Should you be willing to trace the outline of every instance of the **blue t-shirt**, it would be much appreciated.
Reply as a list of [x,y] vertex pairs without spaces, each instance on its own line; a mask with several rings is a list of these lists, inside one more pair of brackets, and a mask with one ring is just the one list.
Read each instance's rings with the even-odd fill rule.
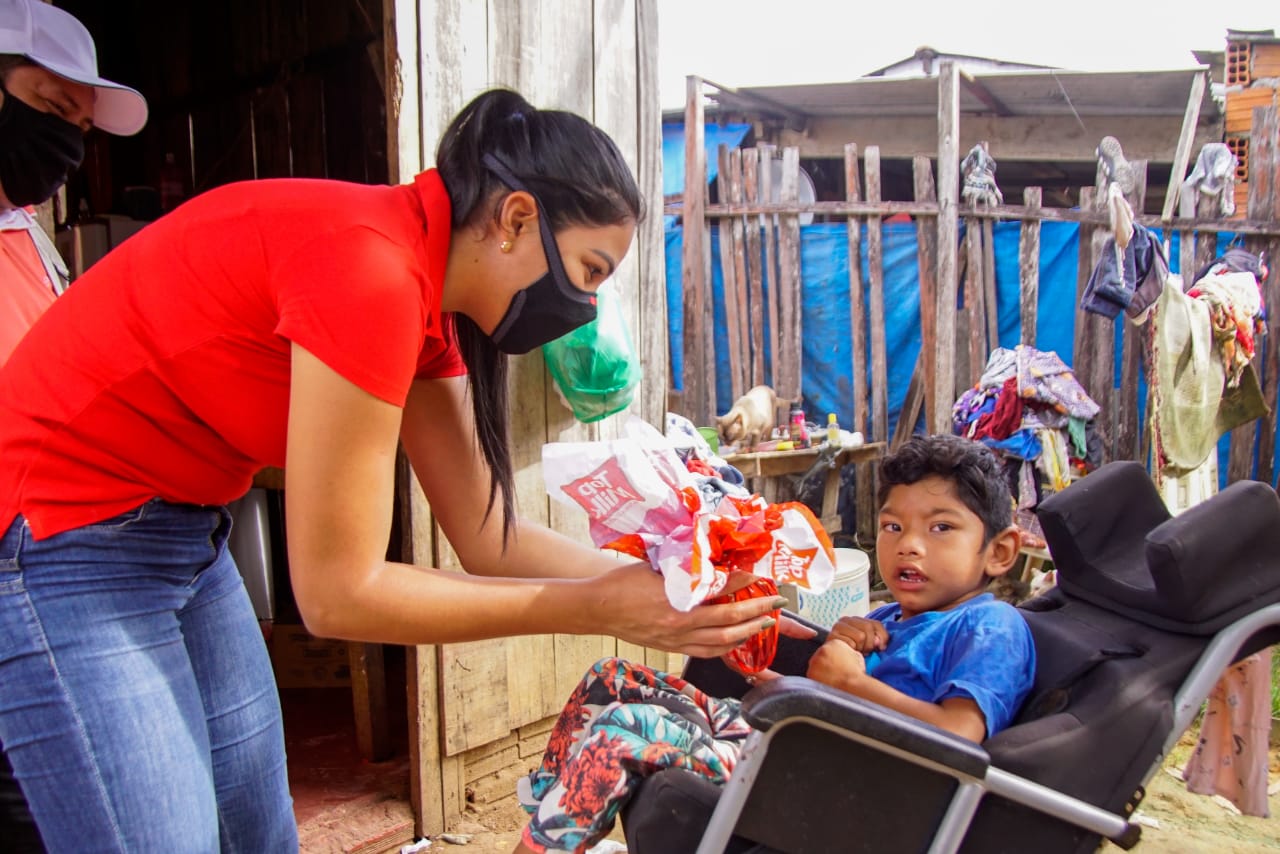
[[968,697],[977,703],[985,717],[988,738],[1009,725],[1032,687],[1036,660],[1032,636],[1025,621],[1017,609],[986,592],[948,611],[926,612],[906,620],[900,620],[901,607],[896,602],[876,609],[867,616],[884,624],[888,633],[887,649],[867,656],[868,674],[909,696],[935,704],[951,697]]

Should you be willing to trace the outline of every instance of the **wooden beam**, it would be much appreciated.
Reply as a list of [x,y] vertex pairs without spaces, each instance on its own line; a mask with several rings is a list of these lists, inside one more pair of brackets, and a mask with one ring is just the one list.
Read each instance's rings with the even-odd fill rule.
[[1014,116],[1015,112],[991,92],[984,84],[967,71],[960,69],[960,82],[964,89],[977,98],[998,116],[1005,117]]
[[[966,113],[960,128],[958,147],[964,152],[982,140],[998,141],[1001,162],[1021,160],[1086,163],[1094,161],[1097,143],[1103,131],[1091,130],[1090,126],[1105,126],[1106,132],[1123,141],[1126,155],[1133,159],[1146,159],[1160,163],[1173,163],[1182,116],[1124,116],[1088,117],[1089,125],[1083,127],[1074,116],[1018,116],[974,115]],[[838,158],[847,139],[881,140],[883,159],[908,159],[918,152],[935,150],[936,126],[934,116],[813,116],[804,133],[781,132],[778,143],[799,146],[802,158]],[[1194,151],[1207,142],[1222,141],[1222,122],[1202,120],[1197,125],[1192,143]]]
[[[669,316],[667,303],[665,253],[662,217],[650,214],[639,227],[635,249],[638,255],[640,341],[639,351],[646,377],[637,391],[640,416],[652,424],[663,424],[668,408],[666,394],[671,385]],[[658,51],[658,32],[656,0],[637,0],[636,5],[636,31],[638,72],[637,139],[639,152],[637,176],[643,198],[656,199],[662,192],[662,151],[659,143],[661,132],[661,110],[657,99],[651,95],[659,90]]]
[[[739,373],[744,366],[742,316],[744,308],[738,299],[738,272],[743,260],[741,248],[741,217],[720,220],[716,227],[718,231],[722,277],[724,312],[723,320],[727,339],[727,360],[729,368],[730,392],[733,400],[739,398],[745,390]],[[719,198],[732,203],[741,201],[741,182],[739,174],[738,187],[738,198],[734,198],[732,186],[734,179],[731,153],[727,145],[721,144],[718,149],[718,166],[717,185]],[[735,232],[734,225],[739,226]]]
[[1040,221],[1034,217],[1040,208],[1042,192],[1040,187],[1028,187],[1023,191],[1027,217],[1023,222],[1020,230],[1019,257],[1021,344],[1035,347],[1037,337],[1039,269]]
[[[1249,248],[1255,252],[1265,248],[1270,269],[1268,279],[1262,283],[1266,312],[1271,332],[1264,340],[1265,362],[1260,365],[1263,396],[1271,414],[1261,419],[1257,452],[1258,462],[1257,479],[1270,485],[1275,477],[1274,458],[1278,395],[1280,383],[1280,342],[1277,338],[1277,313],[1280,309],[1280,264],[1276,261],[1280,250],[1280,239],[1249,241]],[[1280,119],[1274,106],[1266,109],[1255,109],[1251,134],[1249,197],[1249,215],[1273,219],[1280,215]]]
[[[867,413],[866,324],[861,265],[861,230],[859,221],[851,216],[847,222],[849,267],[849,293],[851,337],[852,417],[849,430],[865,434]],[[848,143],[845,148],[845,174],[846,200],[857,203],[861,194],[857,143]]]
[[[749,307],[749,339],[751,360],[749,386],[766,384],[764,353],[765,349],[764,320],[763,262],[760,223],[753,217],[748,217],[745,226],[745,248],[748,261],[747,300]],[[744,180],[744,198],[755,202],[760,199],[759,164],[759,149],[751,148],[742,152]]]
[[[774,214],[762,214],[759,219],[765,242],[765,275],[767,291],[765,310],[768,323],[769,369],[770,384],[776,391],[779,380],[778,364],[779,352],[779,278],[777,231]],[[772,177],[773,145],[758,144],[760,176],[760,199],[772,199]]]
[[[790,401],[799,401],[803,395],[802,382],[803,372],[802,361],[802,279],[800,265],[799,217],[794,213],[779,216],[779,301],[779,351],[775,355],[775,390],[778,396]],[[794,147],[783,150],[780,197],[783,202],[797,203],[799,183],[799,153]]]
[[934,433],[950,433],[951,408],[956,398],[955,384],[957,281],[959,174],[959,110],[958,71],[954,63],[943,61],[940,67],[937,147],[938,157],[937,194],[940,211],[937,223],[937,290],[935,302],[937,345],[934,367],[934,397],[928,418],[929,430]]
[[[869,440],[885,442],[888,438],[887,385],[887,359],[885,333],[882,230],[880,216],[870,216],[867,225],[869,291],[869,318],[871,349],[872,424]],[[878,146],[868,145],[864,153],[865,188],[868,202],[879,203],[881,196],[880,152]]]
[[1166,222],[1171,220],[1188,165],[1206,84],[1206,73],[1198,73],[1193,78],[1170,174],[1170,179],[1160,219]]
[[712,327],[706,316],[710,307],[709,246],[705,236],[706,169],[704,111],[701,80],[696,76],[687,76],[686,82],[684,207],[682,236],[683,326],[683,362],[682,379],[684,414],[696,424],[710,424],[713,406],[714,382],[714,358],[709,365],[706,355],[706,342],[712,339]]
[[[1138,422],[1138,383],[1142,351],[1141,340],[1142,330],[1131,323],[1121,321],[1120,328],[1122,339],[1121,376],[1119,388],[1114,397],[1117,413],[1116,458],[1143,461],[1141,453],[1141,435]],[[1128,199],[1134,210],[1141,210],[1145,202],[1148,164],[1146,160],[1134,160],[1129,162],[1135,177],[1135,186],[1132,196]]]
[[[925,430],[934,432],[933,417],[935,406],[940,346],[938,340],[937,329],[940,318],[938,290],[938,270],[939,250],[936,224],[917,217],[916,223],[921,349],[913,370],[912,382],[919,380],[925,415]],[[933,201],[937,195],[930,159],[924,155],[917,155],[913,160],[914,193],[917,201]],[[903,421],[910,421],[906,425],[908,437],[915,426],[918,410],[910,412],[904,403],[894,440],[902,433]]]

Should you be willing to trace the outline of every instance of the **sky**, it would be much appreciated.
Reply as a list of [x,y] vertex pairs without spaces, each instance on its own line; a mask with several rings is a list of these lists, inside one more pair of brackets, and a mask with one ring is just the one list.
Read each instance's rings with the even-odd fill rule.
[[1037,0],[890,0],[878,3],[846,0],[658,0],[660,98],[663,109],[680,108],[685,100],[685,75],[696,74],[726,87],[848,81],[912,55],[918,47],[927,45],[942,53],[964,54],[1085,71],[1153,70],[1195,67],[1192,50],[1225,50],[1226,29],[1274,29],[1280,36],[1280,3],[1275,0],[1172,0],[1138,3],[1121,0],[1073,0],[1052,4]]

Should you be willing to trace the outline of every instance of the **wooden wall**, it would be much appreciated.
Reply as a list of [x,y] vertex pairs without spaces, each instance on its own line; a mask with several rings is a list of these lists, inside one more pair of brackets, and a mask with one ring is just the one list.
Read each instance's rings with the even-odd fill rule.
[[[572,110],[594,121],[614,138],[634,168],[652,211],[615,278],[647,376],[630,411],[657,425],[665,413],[667,350],[661,226],[660,120],[657,73],[656,2],[645,0],[385,0],[389,100],[388,143],[395,180],[405,180],[432,163],[436,141],[454,113],[484,88],[503,85],[518,90],[537,106]],[[537,762],[550,716],[555,715],[586,668],[602,655],[619,653],[670,668],[670,657],[603,638],[555,635],[418,647],[410,655],[413,798],[422,833],[439,832],[462,813],[468,786],[476,798],[509,796],[515,775]],[[557,397],[539,352],[513,359],[512,383],[517,503],[521,514],[586,541],[586,518],[548,500],[540,471],[541,446],[546,442],[616,437],[623,415],[589,426],[578,424]],[[414,561],[461,571],[457,558],[436,525],[417,484],[404,480],[408,518],[403,521]]]

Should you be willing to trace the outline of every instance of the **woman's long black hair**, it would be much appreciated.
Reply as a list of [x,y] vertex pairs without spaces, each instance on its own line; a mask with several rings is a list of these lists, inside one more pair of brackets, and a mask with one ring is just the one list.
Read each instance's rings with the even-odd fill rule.
[[[554,233],[569,226],[606,226],[639,221],[644,217],[643,201],[633,175],[616,145],[605,133],[574,113],[536,109],[514,91],[497,89],[480,94],[455,117],[446,130],[436,151],[436,165],[451,200],[453,231],[479,226],[485,219],[495,217],[509,189],[482,164],[484,154],[495,153],[538,199]],[[453,320],[459,348],[468,370],[468,386],[480,447],[491,472],[486,520],[500,492],[502,500],[504,546],[514,524],[514,492],[508,421],[509,410],[507,357],[469,317],[455,313]]]

